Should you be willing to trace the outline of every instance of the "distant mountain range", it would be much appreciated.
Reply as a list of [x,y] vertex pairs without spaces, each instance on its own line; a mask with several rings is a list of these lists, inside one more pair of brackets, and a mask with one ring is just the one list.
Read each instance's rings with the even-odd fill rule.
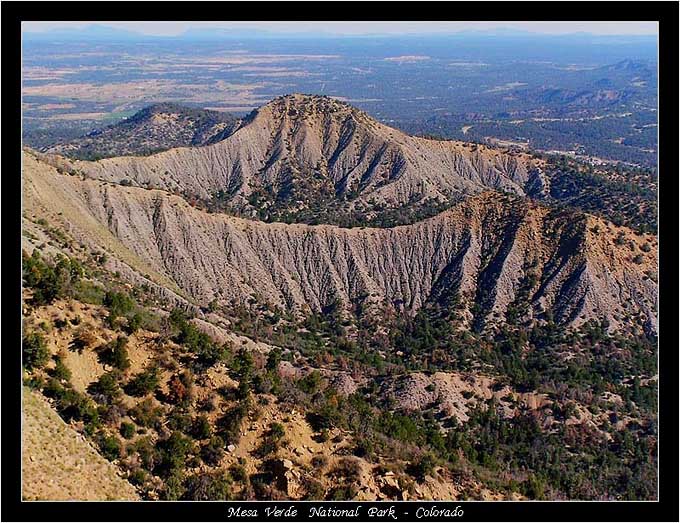
[[42,31],[23,31],[23,39],[29,41],[71,40],[105,41],[178,40],[215,40],[236,38],[250,40],[290,38],[295,39],[322,38],[414,38],[486,38],[493,37],[515,39],[527,38],[560,41],[566,41],[583,38],[608,42],[615,40],[626,42],[636,41],[644,42],[656,39],[655,35],[601,35],[585,32],[579,32],[560,34],[551,34],[505,27],[486,29],[471,29],[447,32],[441,31],[406,32],[399,34],[391,32],[347,33],[322,29],[315,31],[286,31],[243,26],[236,27],[193,27],[173,36],[157,35],[100,24],[76,25],[72,28],[58,27]]

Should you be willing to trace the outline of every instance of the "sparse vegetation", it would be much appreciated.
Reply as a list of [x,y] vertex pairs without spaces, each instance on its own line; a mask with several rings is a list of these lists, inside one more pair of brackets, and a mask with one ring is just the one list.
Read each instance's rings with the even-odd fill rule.
[[71,296],[79,279],[83,274],[82,265],[76,260],[57,255],[53,261],[44,259],[36,248],[30,256],[26,252],[22,252],[22,268],[24,284],[33,291],[32,302],[38,305],[50,304],[56,299]]
[[126,392],[133,396],[142,397],[155,391],[159,384],[160,380],[158,367],[152,364],[131,379],[126,386]]
[[38,332],[29,332],[24,335],[22,342],[22,362],[24,367],[29,371],[44,367],[48,362],[50,357],[50,353],[43,336]]
[[[461,498],[481,496],[482,489],[508,497],[523,495],[532,499],[655,499],[657,460],[657,342],[649,295],[642,296],[638,308],[583,312],[578,299],[588,277],[588,292],[598,292],[602,272],[582,273],[583,259],[572,256],[592,234],[604,251],[648,278],[629,293],[650,287],[654,241],[642,233],[655,231],[654,182],[645,170],[602,171],[566,159],[542,158],[548,183],[541,205],[504,190],[474,206],[457,205],[457,197],[430,198],[432,186],[416,189],[408,202],[391,206],[365,197],[366,186],[381,188],[402,174],[398,149],[387,158],[381,150],[362,180],[339,187],[328,175],[329,165],[298,165],[281,153],[281,187],[254,186],[247,201],[234,199],[235,188],[224,188],[205,201],[186,190],[177,192],[191,206],[273,221],[388,227],[423,220],[455,205],[456,209],[419,227],[431,262],[397,242],[367,264],[351,239],[360,233],[319,227],[300,239],[297,249],[313,252],[313,260],[352,252],[339,264],[272,274],[274,284],[285,283],[280,295],[263,291],[258,281],[239,280],[253,289],[252,295],[235,297],[205,283],[163,289],[165,274],[150,264],[128,281],[117,245],[78,245],[55,222],[32,216],[26,226],[49,239],[21,259],[26,295],[22,356],[25,384],[46,396],[64,421],[85,434],[105,458],[120,466],[145,499],[183,500],[284,499],[352,500],[363,490],[392,499],[436,495],[438,487],[457,491]],[[477,159],[496,150],[480,145],[462,146]],[[421,279],[431,286],[422,290],[408,273],[425,262]],[[118,189],[131,194],[140,182],[128,173]],[[277,265],[280,260],[262,252],[257,267]],[[297,306],[299,295],[312,296],[315,310]],[[397,277],[381,267],[394,263],[408,265]],[[95,147],[84,147],[91,160],[107,155]],[[389,235],[368,231],[378,246]],[[60,167],[59,180],[71,182],[70,171]],[[256,224],[257,232],[289,229]],[[284,138],[281,149],[292,153],[295,145]],[[614,223],[583,214],[582,210],[610,218]],[[285,116],[295,119],[300,113],[290,106]],[[415,229],[399,229],[388,234],[397,237]],[[74,256],[40,254],[60,250]]]

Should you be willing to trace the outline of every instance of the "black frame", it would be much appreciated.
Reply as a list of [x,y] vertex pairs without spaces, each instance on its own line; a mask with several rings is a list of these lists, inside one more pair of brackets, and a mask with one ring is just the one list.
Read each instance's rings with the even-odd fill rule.
[[[333,13],[336,19],[378,21],[393,17],[396,10],[391,8],[387,17],[382,3],[325,2],[321,11],[319,5],[299,2],[241,2],[237,3],[189,2],[158,3],[154,2],[104,2],[92,3],[68,2],[6,2],[2,7],[3,81],[4,181],[3,212],[4,222],[2,243],[7,254],[2,272],[5,289],[1,299],[6,311],[2,318],[3,418],[5,428],[2,441],[2,504],[5,510],[3,520],[18,521],[174,521],[261,520],[281,521],[323,520],[386,521],[400,520],[541,521],[678,521],[678,304],[676,275],[678,270],[678,178],[677,134],[678,126],[678,32],[679,4],[675,2],[637,2],[605,2],[424,2],[398,4],[404,20],[479,20],[480,11],[490,17],[489,21],[536,21],[572,19],[576,13],[590,21],[634,21],[642,18],[659,21],[659,163],[662,174],[659,190],[659,256],[659,317],[660,321],[659,374],[659,447],[663,460],[659,461],[659,501],[551,502],[199,502],[22,502],[20,480],[21,461],[20,408],[20,340],[21,316],[20,213],[17,196],[21,191],[21,138],[18,125],[21,120],[21,22],[29,20],[51,20],[119,21],[124,13],[136,20],[201,20],[204,13],[230,20],[312,20],[329,17],[325,13]],[[311,507],[359,509],[355,517],[310,517]],[[423,516],[422,509],[438,508],[458,511],[458,515]],[[257,510],[257,517],[238,517],[228,511],[238,507],[243,511]],[[391,508],[395,512],[371,516],[369,508]],[[267,514],[266,509],[286,509],[293,507],[297,513]]]

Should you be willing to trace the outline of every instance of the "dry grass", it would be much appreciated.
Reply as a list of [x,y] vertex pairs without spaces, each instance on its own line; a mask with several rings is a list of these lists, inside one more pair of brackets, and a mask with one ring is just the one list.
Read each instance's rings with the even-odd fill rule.
[[50,407],[46,400],[35,392],[25,389],[23,393],[22,454],[22,497],[26,500],[135,500],[139,499],[134,487],[122,478],[115,466],[107,461],[96,452],[84,438],[62,420]]

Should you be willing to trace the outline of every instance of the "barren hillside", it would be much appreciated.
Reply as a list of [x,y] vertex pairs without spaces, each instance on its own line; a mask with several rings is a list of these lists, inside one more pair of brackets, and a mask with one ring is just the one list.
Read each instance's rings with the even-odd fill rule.
[[330,226],[269,224],[205,212],[191,207],[185,200],[162,191],[116,185],[62,174],[29,154],[25,156],[25,201],[28,214],[50,213],[80,240],[128,258],[126,262],[142,273],[153,272],[157,278],[171,282],[193,300],[205,304],[214,299],[240,301],[250,297],[292,310],[319,310],[337,299],[346,306],[355,303],[398,306],[413,311],[432,300],[459,303],[461,315],[469,325],[504,321],[509,307],[525,300],[528,317],[541,318],[548,311],[560,324],[578,325],[589,319],[608,319],[614,328],[639,323],[652,332],[656,330],[656,239],[581,213],[551,210],[521,199],[490,192],[467,199],[445,213],[413,225],[386,229],[346,229]]
[[346,104],[324,97],[291,95],[276,99],[253,113],[236,132],[214,145],[200,149],[180,148],[143,158],[114,158],[93,162],[77,162],[74,167],[94,178],[189,194],[203,199],[224,198],[230,207],[256,210],[255,200],[294,211],[314,206],[317,200],[351,200],[351,206],[372,210],[379,204],[394,207],[410,203],[450,199],[458,195],[473,194],[489,188],[503,189],[516,194],[539,193],[545,189],[540,163],[525,154],[511,154],[460,142],[438,141],[412,137],[377,122],[364,113]]

